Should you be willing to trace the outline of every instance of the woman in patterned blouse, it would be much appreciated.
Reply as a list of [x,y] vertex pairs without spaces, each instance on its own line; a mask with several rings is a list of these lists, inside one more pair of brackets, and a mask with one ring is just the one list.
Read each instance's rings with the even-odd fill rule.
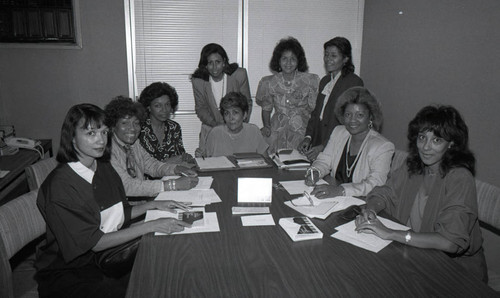
[[[269,144],[269,153],[271,154],[281,149],[296,149],[304,137],[307,123],[314,108],[318,91],[319,77],[315,74],[307,73],[308,67],[303,47],[296,38],[290,37],[279,41],[275,48],[269,65],[274,74],[264,77],[260,80],[256,95],[256,103],[262,107],[262,119],[264,127],[260,130]],[[275,112],[271,118],[273,108]]]
[[147,110],[148,116],[142,125],[139,137],[140,143],[147,152],[160,161],[164,162],[168,161],[177,163],[186,162],[193,162],[193,157],[186,153],[183,144],[180,124],[168,118],[176,111],[178,103],[178,96],[176,90],[171,86],[164,82],[155,82],[146,87],[141,93],[139,101]]

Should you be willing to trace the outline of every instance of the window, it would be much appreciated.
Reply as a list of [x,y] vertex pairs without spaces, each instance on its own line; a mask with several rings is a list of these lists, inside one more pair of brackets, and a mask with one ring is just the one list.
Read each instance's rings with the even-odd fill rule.
[[[251,92],[254,96],[260,77],[271,74],[268,65],[275,45],[282,37],[293,36],[299,40],[305,49],[311,72],[323,77],[323,43],[336,36],[343,36],[349,39],[353,47],[353,57],[357,73],[360,66],[364,0],[317,0],[306,2],[299,0],[251,0],[182,0],[129,0],[125,15],[129,20],[128,28],[130,35],[128,39],[130,97],[137,98],[144,87],[156,81],[164,81],[175,87],[179,95],[179,106],[174,118],[182,127],[184,145],[189,153],[193,153],[198,144],[198,136],[201,124],[194,111],[194,100],[189,76],[197,67],[201,49],[205,44],[213,42],[221,44],[227,52],[231,62],[235,62],[248,69]],[[261,125],[260,108],[254,104],[250,122]]]
[[16,1],[0,0],[0,43],[5,44],[30,45],[58,45],[62,46],[75,45],[80,45],[78,14],[78,2],[75,0],[22,0]]

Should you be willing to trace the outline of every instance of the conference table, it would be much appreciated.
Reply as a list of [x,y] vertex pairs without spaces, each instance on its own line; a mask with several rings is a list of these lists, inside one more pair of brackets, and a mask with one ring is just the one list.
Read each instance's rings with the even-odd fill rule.
[[346,222],[336,212],[324,220],[313,219],[314,224],[325,234],[322,239],[293,242],[278,223],[280,218],[301,215],[283,203],[291,198],[287,191],[279,187],[273,188],[273,200],[270,210],[276,226],[242,226],[240,215],[232,215],[231,209],[236,203],[238,177],[272,177],[274,185],[280,181],[303,179],[304,171],[281,170],[274,168],[218,171],[204,174],[214,178],[212,186],[223,202],[207,205],[206,212],[216,212],[221,232],[157,236],[150,234],[143,236],[132,271],[126,297],[498,297],[497,293],[475,277],[466,272],[456,263],[442,252],[430,249],[421,249],[394,242],[376,254],[329,236],[335,232],[335,227]]

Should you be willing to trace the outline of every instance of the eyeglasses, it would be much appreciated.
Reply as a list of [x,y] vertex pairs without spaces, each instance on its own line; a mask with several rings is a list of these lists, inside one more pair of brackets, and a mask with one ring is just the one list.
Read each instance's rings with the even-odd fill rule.
[[314,202],[310,196],[305,190],[303,193],[305,199],[306,197],[309,202],[309,204],[296,204],[295,205],[294,200],[290,200],[291,204],[296,207],[303,207],[310,206],[314,206]]

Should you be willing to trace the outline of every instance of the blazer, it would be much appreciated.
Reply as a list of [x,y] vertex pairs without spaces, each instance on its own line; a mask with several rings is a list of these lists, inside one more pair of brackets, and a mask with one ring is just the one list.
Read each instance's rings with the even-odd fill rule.
[[341,75],[333,88],[323,114],[323,120],[320,120],[320,115],[325,99],[325,95],[321,92],[327,84],[332,79],[330,74],[323,77],[320,82],[315,108],[311,114],[311,116],[308,122],[305,135],[311,137],[311,142],[312,146],[323,145],[325,147],[335,126],[340,125],[340,123],[336,117],[334,110],[338,98],[343,92],[352,87],[357,86],[364,86],[363,80],[354,73],[350,73],[346,75]]
[[[203,124],[214,127],[220,124],[224,124],[224,120],[217,105],[212,91],[210,82],[199,78],[192,78],[192,85],[195,102],[195,110],[197,115]],[[249,118],[252,108],[252,99],[250,93],[248,78],[246,69],[242,68],[237,68],[231,75],[227,75],[227,80],[226,93],[233,92],[241,92],[248,100],[249,107],[248,118]]]
[[[361,152],[353,173],[352,183],[345,183],[340,185],[345,189],[346,196],[365,196],[376,186],[384,185],[386,181],[390,169],[391,161],[395,148],[393,144],[384,137],[374,130],[369,130],[364,148]],[[317,159],[311,165],[320,171],[320,177],[323,177],[329,173],[334,177],[337,170],[337,167],[347,141],[350,135],[344,125],[338,125],[333,131],[325,149],[319,154]]]

